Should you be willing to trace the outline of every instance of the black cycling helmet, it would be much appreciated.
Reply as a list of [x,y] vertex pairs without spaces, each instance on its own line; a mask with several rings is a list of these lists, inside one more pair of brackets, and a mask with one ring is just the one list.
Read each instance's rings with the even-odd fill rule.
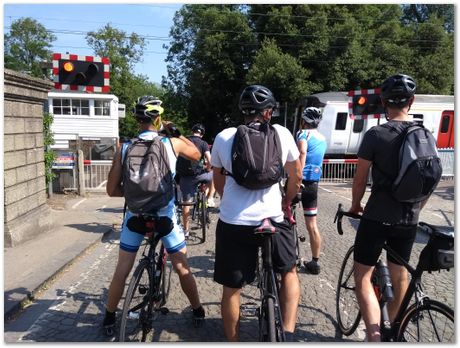
[[322,119],[322,113],[320,109],[315,107],[308,107],[303,110],[301,117],[304,122],[313,128],[317,128],[319,124]]
[[402,74],[399,74],[388,77],[382,84],[381,89],[381,96],[384,101],[388,104],[399,106],[404,106],[408,105],[410,98],[414,96],[416,89],[416,84],[413,78],[407,75]]
[[198,123],[199,124],[195,124],[192,128],[192,132],[198,132],[202,135],[204,135],[205,131],[205,127],[202,124]]
[[138,119],[154,119],[163,113],[164,109],[161,107],[162,101],[156,97],[152,96],[143,96],[138,98],[134,108],[134,113]]
[[242,93],[239,100],[239,109],[244,115],[248,115],[255,114],[262,111],[266,109],[274,108],[276,105],[276,101],[274,97],[272,92],[267,88],[263,86],[259,85],[252,85],[245,88]]

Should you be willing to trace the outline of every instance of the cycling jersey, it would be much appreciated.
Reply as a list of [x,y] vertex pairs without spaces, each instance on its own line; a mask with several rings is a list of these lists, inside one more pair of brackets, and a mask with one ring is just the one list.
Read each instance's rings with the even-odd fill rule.
[[303,180],[308,181],[319,181],[321,177],[322,173],[322,164],[324,156],[326,151],[327,143],[325,137],[315,129],[305,129],[298,132],[296,138],[297,141],[303,141],[307,142],[307,151],[305,165],[302,171]]

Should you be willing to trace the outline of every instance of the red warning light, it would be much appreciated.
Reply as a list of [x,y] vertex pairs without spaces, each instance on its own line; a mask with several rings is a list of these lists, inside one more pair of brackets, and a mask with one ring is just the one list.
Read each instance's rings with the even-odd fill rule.
[[67,63],[64,63],[63,68],[66,72],[72,72],[74,70],[74,66],[73,63],[69,62],[65,62]]

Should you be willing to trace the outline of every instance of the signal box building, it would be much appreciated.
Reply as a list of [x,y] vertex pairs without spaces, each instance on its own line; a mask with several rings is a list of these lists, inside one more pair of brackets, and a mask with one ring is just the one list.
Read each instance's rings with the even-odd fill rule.
[[82,149],[85,162],[111,160],[114,154],[119,135],[118,120],[124,116],[124,105],[120,105],[117,97],[109,92],[109,61],[105,58],[71,55],[53,54],[53,71],[55,88],[48,93],[48,112],[54,115],[54,119],[51,129],[53,133],[55,142],[52,146],[57,156],[53,167],[59,175],[58,181],[55,185],[54,191],[59,191],[64,187],[75,187],[76,151]]

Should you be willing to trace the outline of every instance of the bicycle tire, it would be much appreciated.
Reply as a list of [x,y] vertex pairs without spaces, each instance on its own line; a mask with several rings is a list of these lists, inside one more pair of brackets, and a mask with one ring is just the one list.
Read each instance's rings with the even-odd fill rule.
[[172,265],[171,261],[168,260],[167,254],[165,254],[166,256],[164,260],[163,267],[162,275],[161,284],[162,297],[161,306],[164,306],[167,302],[169,295],[170,289],[170,285],[172,270]]
[[203,244],[206,240],[207,217],[206,197],[204,192],[200,192],[200,200],[201,204],[200,211],[200,220],[202,232],[202,242]]
[[266,297],[263,301],[262,305],[260,309],[259,318],[259,342],[276,342],[276,335],[275,316],[274,299],[270,297]]
[[344,335],[349,336],[354,332],[359,324],[361,317],[361,315],[355,292],[354,271],[353,273],[354,265],[353,255],[354,247],[353,245],[347,252],[342,263],[337,284],[336,299],[336,315],[339,328]]
[[[397,338],[397,342],[414,342],[431,343],[436,342],[451,343],[455,343],[455,335],[454,312],[450,307],[438,301],[425,298],[423,304],[419,305],[416,303],[412,304],[406,311],[399,327]],[[439,326],[434,322],[438,319],[444,327]]]
[[[145,259],[140,261],[134,272],[129,284],[123,307],[120,327],[119,342],[138,341],[144,342],[146,340],[145,325],[147,318],[150,314],[152,309],[148,299],[151,292],[151,285],[153,282],[149,260]],[[135,313],[135,315],[130,315],[131,309],[141,306]]]

